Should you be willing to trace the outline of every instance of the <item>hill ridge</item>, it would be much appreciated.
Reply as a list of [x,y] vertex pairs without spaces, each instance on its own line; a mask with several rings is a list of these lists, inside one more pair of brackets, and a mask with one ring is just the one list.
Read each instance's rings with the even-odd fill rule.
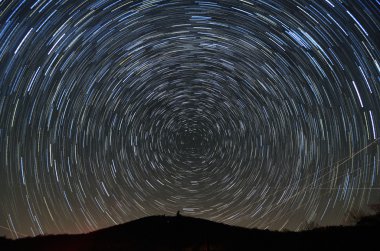
[[374,216],[366,217],[355,226],[345,226],[327,227],[301,232],[283,232],[245,228],[188,216],[167,216],[163,215],[149,216],[122,224],[84,234],[68,235],[52,235],[22,238],[15,240],[0,238],[0,250],[47,250],[66,251],[79,250],[84,251],[117,250],[134,250],[165,251],[191,250],[195,251],[204,250],[249,250],[264,249],[275,250],[289,248],[293,250],[306,250],[336,249],[340,250],[345,249],[350,250],[357,249],[364,250],[372,245],[377,245],[378,232],[380,234],[379,214]]

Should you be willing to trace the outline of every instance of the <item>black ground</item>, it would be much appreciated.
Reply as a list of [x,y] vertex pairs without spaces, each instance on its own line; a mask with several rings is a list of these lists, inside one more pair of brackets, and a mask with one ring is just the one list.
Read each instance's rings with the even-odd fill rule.
[[200,250],[315,250],[380,250],[380,214],[363,218],[354,226],[321,228],[302,232],[273,232],[266,230],[249,229],[230,226],[205,220],[181,216],[170,217],[166,216],[154,216],[144,218],[124,224],[86,234],[76,235],[56,235],[42,236],[12,240],[0,238],[0,250],[44,250],[64,251],[111,250],[115,251],[122,250],[134,251],[139,250],[159,251]]

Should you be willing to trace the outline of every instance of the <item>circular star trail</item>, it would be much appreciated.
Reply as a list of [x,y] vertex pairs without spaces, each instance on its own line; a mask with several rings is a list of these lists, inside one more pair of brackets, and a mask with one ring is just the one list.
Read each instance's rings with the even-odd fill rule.
[[344,223],[346,215],[352,210],[363,208],[379,199],[380,121],[380,3],[376,1],[301,0],[289,1],[256,0],[226,1],[88,1],[6,0],[0,3],[0,234],[15,238],[25,235],[86,232],[150,215],[161,214],[173,215],[179,209],[183,214],[241,226],[276,229],[299,229],[303,223],[313,221],[327,225]]

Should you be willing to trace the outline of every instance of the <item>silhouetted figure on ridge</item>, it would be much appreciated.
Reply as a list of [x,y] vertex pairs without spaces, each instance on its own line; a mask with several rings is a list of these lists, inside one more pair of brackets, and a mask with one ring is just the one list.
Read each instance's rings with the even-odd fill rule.
[[178,210],[176,214],[177,218],[178,217],[182,216],[180,212],[180,210]]

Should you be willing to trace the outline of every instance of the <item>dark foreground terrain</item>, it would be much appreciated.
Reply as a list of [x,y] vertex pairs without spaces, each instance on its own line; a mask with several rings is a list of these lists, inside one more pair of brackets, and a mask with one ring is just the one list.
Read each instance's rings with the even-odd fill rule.
[[350,227],[330,227],[301,232],[273,232],[265,230],[248,229],[230,226],[205,220],[181,216],[172,217],[164,216],[155,216],[144,218],[124,224],[86,234],[76,235],[58,235],[42,236],[12,240],[0,238],[0,250],[4,251],[9,250],[67,251],[106,250],[126,250],[130,251],[141,250],[157,251],[202,250],[302,250],[380,250],[380,214],[373,216],[365,217],[354,226]]

